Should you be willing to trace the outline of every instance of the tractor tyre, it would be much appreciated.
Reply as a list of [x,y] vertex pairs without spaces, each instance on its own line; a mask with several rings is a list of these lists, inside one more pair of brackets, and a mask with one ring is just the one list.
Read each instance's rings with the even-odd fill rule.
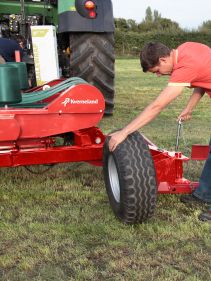
[[70,72],[71,76],[81,77],[89,83],[97,87],[102,93],[104,97],[106,106],[105,110],[105,114],[110,115],[113,113],[114,103],[114,64],[115,60],[114,51],[114,33],[70,33],[69,39],[70,53]]
[[117,146],[113,153],[109,151],[108,144],[110,137],[107,137],[104,145],[103,154],[103,162],[104,178],[109,201],[115,215],[123,222],[127,224],[133,224],[142,223],[153,215],[156,206],[157,192],[157,186],[155,169],[153,160],[147,144],[142,135],[137,132],[135,132],[127,137],[127,139]]

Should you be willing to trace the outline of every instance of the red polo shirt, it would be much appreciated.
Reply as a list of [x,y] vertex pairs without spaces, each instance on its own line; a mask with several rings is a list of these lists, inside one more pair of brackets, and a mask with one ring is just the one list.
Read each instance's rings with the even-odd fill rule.
[[181,45],[175,50],[173,50],[174,64],[173,69],[168,85],[171,86],[184,86],[193,88],[198,87],[202,88],[211,96],[211,49],[206,45],[194,42],[188,42]]

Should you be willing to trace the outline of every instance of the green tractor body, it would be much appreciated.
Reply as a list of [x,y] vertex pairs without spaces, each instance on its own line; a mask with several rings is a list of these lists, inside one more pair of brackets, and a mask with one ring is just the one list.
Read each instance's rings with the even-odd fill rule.
[[[114,53],[114,23],[112,5],[111,0],[94,0],[90,1],[86,0],[21,0],[6,1],[0,0],[0,37],[14,38],[18,35],[22,35],[25,39],[28,53],[32,52],[32,44],[30,27],[36,25],[52,25],[56,26],[57,32],[57,41],[60,65],[63,72],[64,76],[78,76],[100,89],[104,96],[106,104],[105,114],[112,114],[114,105],[114,64],[115,60]],[[65,49],[69,49],[68,55],[66,55]]]

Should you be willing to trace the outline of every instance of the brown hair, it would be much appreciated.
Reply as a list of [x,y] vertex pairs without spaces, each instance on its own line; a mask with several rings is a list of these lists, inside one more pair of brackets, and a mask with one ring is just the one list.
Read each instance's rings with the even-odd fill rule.
[[140,54],[140,60],[143,71],[143,72],[147,72],[149,69],[154,67],[159,64],[159,58],[163,57],[167,57],[169,56],[171,51],[168,47],[163,44],[159,42],[150,42],[145,45]]

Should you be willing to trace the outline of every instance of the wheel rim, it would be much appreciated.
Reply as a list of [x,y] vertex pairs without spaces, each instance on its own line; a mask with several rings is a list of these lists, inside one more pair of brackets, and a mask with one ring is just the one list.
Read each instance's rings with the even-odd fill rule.
[[115,199],[119,204],[120,201],[120,187],[118,174],[116,166],[114,159],[112,155],[109,155],[108,163],[108,167],[109,179],[112,192]]

